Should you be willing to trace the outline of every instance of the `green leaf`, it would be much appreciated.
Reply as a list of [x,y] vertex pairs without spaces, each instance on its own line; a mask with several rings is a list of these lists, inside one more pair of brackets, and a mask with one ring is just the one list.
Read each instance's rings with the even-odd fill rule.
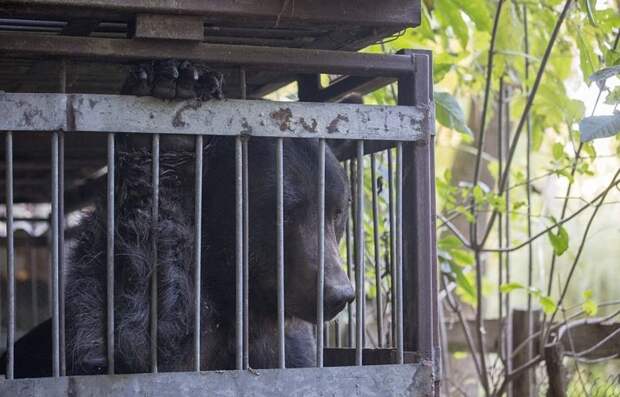
[[460,42],[463,48],[465,48],[469,39],[469,30],[461,15],[460,8],[451,0],[435,0],[434,5],[435,7],[434,14],[444,28],[450,27]]
[[576,34],[577,42],[578,50],[579,48],[580,65],[584,80],[589,76],[593,74],[596,69],[598,65],[598,60],[591,45],[584,37],[580,30],[577,30]]
[[592,159],[595,159],[597,155],[596,152],[594,145],[591,143],[593,142],[583,143],[583,149],[586,154]]
[[557,256],[561,256],[568,248],[569,244],[569,236],[567,232],[563,226],[559,224],[557,234],[552,231],[548,231],[548,236],[555,253]]
[[581,142],[587,142],[595,139],[606,138],[618,134],[620,131],[620,112],[610,116],[593,116],[584,118],[579,124],[579,128],[581,135]]
[[455,130],[461,133],[472,136],[473,134],[465,122],[465,117],[461,107],[453,96],[445,92],[435,92],[434,97],[436,109],[436,118],[439,123],[444,126]]
[[463,247],[462,243],[458,238],[453,235],[447,235],[439,240],[437,244],[439,249],[446,250],[458,249]]
[[598,306],[594,301],[589,299],[585,301],[582,305],[582,310],[589,316],[594,316],[597,314],[598,310]]
[[542,294],[539,298],[539,303],[540,303],[543,310],[546,314],[553,314],[556,310],[557,306],[554,300],[548,296],[543,296]]
[[564,145],[558,142],[557,142],[552,146],[552,150],[553,156],[556,161],[562,159],[564,156]]
[[452,0],[475,24],[477,29],[481,31],[490,31],[492,22],[489,10],[487,6],[487,2],[483,0]]
[[480,204],[484,202],[484,197],[485,197],[484,193],[482,189],[479,185],[477,185],[473,188],[472,192],[474,199],[477,204]]
[[501,284],[500,288],[500,292],[505,293],[509,293],[515,290],[524,289],[525,287],[521,284],[517,282],[513,282],[509,283]]
[[583,295],[584,299],[588,300],[592,298],[593,294],[592,290],[588,289],[589,290],[585,290],[582,295]]
[[586,11],[588,18],[588,19],[592,26],[597,26],[593,12],[593,8],[591,2],[591,0],[581,0],[582,6]]
[[470,281],[464,273],[462,268],[458,266],[452,265],[451,268],[452,271],[455,276],[456,285],[461,288],[470,299],[475,302],[476,298],[476,290]]
[[618,74],[620,74],[620,65],[614,65],[616,66],[607,67],[597,71],[588,76],[590,81],[596,82],[600,81],[605,80]]
[[620,104],[620,86],[615,86],[612,90],[607,96],[604,103],[609,105],[613,105]]
[[461,249],[456,249],[451,251],[452,258],[454,263],[459,266],[463,267],[470,266],[474,264],[475,259],[472,253],[468,251]]

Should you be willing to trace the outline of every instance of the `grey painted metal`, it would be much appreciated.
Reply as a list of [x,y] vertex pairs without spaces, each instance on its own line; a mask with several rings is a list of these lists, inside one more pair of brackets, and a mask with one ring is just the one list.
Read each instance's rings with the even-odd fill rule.
[[[433,312],[436,305],[435,298],[436,272],[434,238],[434,223],[432,186],[433,182],[432,151],[432,133],[430,122],[427,133],[428,138],[422,141],[403,143],[403,204],[403,223],[408,226],[403,229],[403,272],[404,294],[403,298],[404,326],[404,349],[417,351],[423,360],[433,360],[436,337],[436,316]],[[399,80],[399,94],[398,103],[402,105],[415,105],[432,109],[431,95],[432,87],[430,71],[430,53],[425,51],[410,52],[415,64],[415,74]]]
[[373,225],[373,244],[374,262],[375,280],[376,292],[377,334],[377,345],[379,348],[383,347],[383,318],[382,311],[383,305],[381,285],[380,247],[378,220],[378,200],[376,174],[376,162],[375,153],[370,154],[371,166],[372,219]]
[[107,352],[108,374],[114,374],[115,370],[114,353],[114,273],[114,242],[115,220],[115,137],[114,133],[109,133],[107,137],[107,198],[106,249],[106,334]]
[[0,395],[7,396],[34,397],[62,397],[79,396],[102,397],[122,397],[136,395],[170,397],[207,397],[242,396],[246,395],[279,397],[302,396],[431,396],[431,367],[420,364],[407,364],[405,365],[378,365],[358,367],[338,367],[244,371],[213,371],[197,373],[193,372],[146,374],[64,377],[59,379],[41,378],[0,381]]
[[[59,236],[58,240],[59,252],[59,267],[58,271],[59,275],[58,281],[59,297],[59,344],[60,366],[60,374],[64,377],[66,374],[65,329],[65,280],[64,276],[65,272],[64,262],[65,256],[65,234],[64,186],[65,186],[64,177],[64,161],[65,157],[64,153],[65,145],[64,134],[61,130],[59,134],[59,171],[58,220]],[[65,59],[60,60],[59,83],[60,92],[66,93],[67,81],[67,63]]]
[[388,210],[389,232],[389,260],[390,282],[391,326],[391,344],[394,348],[396,345],[396,320],[395,295],[396,290],[395,285],[395,278],[396,240],[394,235],[396,220],[395,221],[394,204],[393,157],[392,155],[393,151],[391,148],[387,150],[388,176]]
[[403,76],[411,73],[411,57],[392,54],[378,54],[328,50],[205,43],[181,43],[177,41],[145,40],[133,40],[114,38],[77,37],[45,35],[26,35],[18,33],[3,33],[0,42],[0,56],[21,57],[48,57],[55,56],[97,60],[103,60],[107,62],[120,61],[147,61],[155,59],[185,59],[219,65],[242,66],[263,70],[286,71],[290,73],[326,73],[347,75],[376,76]]
[[364,211],[364,142],[360,139],[357,143],[357,156],[356,163],[357,167],[356,178],[355,237],[356,267],[356,365],[362,365],[362,353],[364,345],[364,333],[365,329],[364,318],[364,303],[365,295],[364,286],[365,282],[364,278],[365,274],[364,268],[365,258],[364,250],[365,246],[364,237],[363,219]]
[[324,293],[325,244],[325,163],[326,143],[324,139],[319,139],[319,146],[318,169],[319,167],[317,186],[318,195],[317,199],[318,207],[318,228],[317,232],[318,240],[318,260],[319,258],[317,277],[317,292],[316,309],[317,313],[316,324],[316,329],[317,333],[316,338],[316,353],[317,367],[323,367],[324,326],[324,313],[323,309]]
[[0,120],[0,131],[49,131],[128,132],[171,134],[235,135],[281,137],[392,140],[417,140],[425,138],[424,127],[430,114],[429,109],[410,106],[382,106],[297,102],[274,102],[258,100],[186,101],[162,101],[155,98],[111,95],[67,94],[42,94],[0,93],[0,114],[8,115]]
[[235,181],[236,189],[236,247],[235,254],[236,258],[235,277],[235,289],[236,293],[235,306],[236,323],[235,330],[236,369],[242,369],[243,365],[243,269],[243,162],[241,137],[237,137],[235,141],[235,151],[236,177]]
[[202,288],[202,271],[201,267],[202,239],[202,215],[203,165],[203,135],[197,135],[195,142],[195,202],[194,225],[194,363],[196,371],[200,371],[201,355],[201,314],[202,300],[201,296]]
[[270,28],[278,28],[278,20],[284,25],[315,22],[311,25],[330,23],[339,26],[343,24],[358,26],[376,26],[401,28],[407,26],[417,26],[420,21],[420,3],[404,0],[389,0],[382,2],[382,7],[377,8],[374,0],[358,0],[352,4],[347,3],[335,4],[329,0],[316,0],[311,3],[285,4],[278,0],[246,0],[241,2],[186,0],[136,0],[129,2],[122,0],[5,0],[3,4],[12,5],[21,8],[47,11],[51,8],[75,13],[79,11],[86,12],[92,17],[101,17],[111,14],[123,21],[127,18],[126,14],[147,13],[202,16],[211,19],[222,18],[229,19],[233,18],[260,20]]
[[394,299],[396,315],[396,335],[397,363],[402,364],[404,360],[404,342],[403,319],[403,146],[402,142],[398,142],[396,152],[396,208],[395,221],[396,231],[395,235],[396,245],[395,255],[396,255],[394,274],[395,280],[395,294]]
[[[243,215],[243,309],[243,368],[248,370],[249,366],[249,267],[249,184],[248,159],[249,155],[248,140],[248,136],[241,136],[242,146],[242,173],[243,189],[242,193]],[[241,98],[245,100],[247,97],[247,89],[246,70],[242,67],[239,72]]]
[[59,293],[58,289],[59,273],[59,177],[59,131],[52,132],[51,151],[51,225],[52,250],[51,255],[51,285],[52,289],[51,293],[52,331],[52,373],[54,377],[60,376],[59,326]]
[[[347,221],[345,232],[346,240],[346,252],[347,258],[346,269],[349,280],[353,280],[354,255],[353,248],[351,245],[353,234],[352,230],[353,219],[355,215],[353,206],[354,202],[354,197],[351,197],[351,204],[349,209],[350,213],[350,217]],[[349,302],[347,305],[347,316],[348,320],[347,325],[347,347],[353,347],[353,337],[354,333],[353,324],[353,305]],[[347,176],[347,182],[351,188],[352,185],[354,164],[353,160],[349,160],[347,170],[346,168]]]
[[242,145],[242,179],[243,183],[242,194],[243,216],[243,239],[242,243],[243,251],[242,259],[243,263],[243,268],[242,272],[243,276],[243,317],[243,369],[249,369],[249,309],[249,195],[248,148],[248,141],[247,137],[241,137]]
[[6,176],[6,200],[7,234],[7,284],[8,310],[7,333],[7,360],[6,375],[7,379],[13,379],[14,375],[14,353],[15,331],[15,259],[13,213],[14,182],[13,177],[13,133],[9,130],[6,134],[5,148]]
[[284,297],[284,289],[284,216],[284,157],[283,138],[278,138],[276,142],[276,153],[277,201],[277,212],[276,216],[277,234],[277,299],[278,321],[278,364],[279,368],[285,368],[285,321],[284,310],[285,306]]
[[63,132],[59,132],[59,159],[58,170],[59,174],[58,185],[58,239],[58,255],[59,259],[58,268],[58,289],[59,299],[58,303],[59,321],[59,342],[60,376],[66,376],[66,360],[65,337],[65,270],[64,262],[65,256],[65,252],[64,248],[65,242],[65,221],[64,198],[64,188],[65,184],[64,179],[64,160],[65,136]]
[[155,133],[152,137],[152,203],[151,226],[151,246],[152,264],[150,298],[150,342],[151,372],[158,373],[158,277],[159,269],[158,265],[159,213],[160,164],[160,135]]
[[137,14],[135,21],[135,31],[134,38],[145,39],[160,39],[190,41],[202,41],[204,38],[204,23],[202,18],[194,16],[170,15],[160,15],[147,13],[149,14]]

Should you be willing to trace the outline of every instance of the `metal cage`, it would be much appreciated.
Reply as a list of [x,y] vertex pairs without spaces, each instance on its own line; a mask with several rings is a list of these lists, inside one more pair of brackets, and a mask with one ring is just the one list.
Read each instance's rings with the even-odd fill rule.
[[[124,7],[124,2],[39,0],[35,1],[9,1],[9,6],[0,6],[1,16],[19,17],[0,21],[0,50],[5,68],[27,62],[30,71],[38,71],[35,60],[44,58],[60,64],[55,88],[34,89],[28,85],[14,91],[57,91],[53,93],[11,92],[10,70],[0,73],[8,92],[0,93],[0,130],[3,134],[4,198],[6,233],[6,290],[7,380],[0,381],[0,395],[125,395],[132,393],[167,395],[288,395],[292,394],[431,395],[438,393],[439,369],[435,235],[434,162],[434,121],[431,56],[429,51],[406,50],[392,56],[344,51],[319,45],[314,48],[294,48],[248,44],[247,32],[232,23],[218,29],[201,20],[197,28],[167,29],[177,37],[161,37],[160,14],[173,13],[166,1],[156,10],[142,3]],[[114,375],[114,273],[115,136],[119,134],[150,134],[153,170],[152,195],[154,204],[158,201],[160,136],[171,133],[195,136],[195,168],[203,169],[203,136],[210,135],[234,136],[236,152],[236,359],[238,371],[220,371],[193,373],[158,373],[156,363],[150,374]],[[325,149],[327,140],[353,141],[341,156],[352,182],[353,212],[345,240],[349,276],[355,274],[356,300],[338,320],[327,325],[323,322],[323,259],[319,265],[316,339],[318,368],[284,369],[284,271],[283,148],[287,139],[319,139],[319,195],[316,199],[324,223],[325,199]],[[86,185],[107,182],[107,344],[110,376],[64,376],[64,298],[63,271],[67,212],[79,208],[89,199]],[[247,140],[276,139],[277,188],[278,339],[280,369],[248,370],[248,271]],[[16,322],[15,203],[50,203],[49,217],[38,220],[49,223],[50,281],[50,307],[52,323],[53,378],[12,379]],[[151,98],[111,95],[111,86],[67,89],[67,61],[104,65],[167,57],[204,61],[232,70],[235,79],[231,96],[242,98],[202,103],[191,101],[165,102]],[[365,277],[367,246],[373,247],[376,297],[370,304],[391,305],[389,326],[381,319],[376,321],[378,340],[371,349],[367,343]],[[384,26],[392,14],[390,29],[419,23],[415,20],[417,3],[393,1],[388,2],[386,15],[378,15],[361,25],[358,42],[376,39],[363,30],[370,25]],[[61,32],[90,19],[90,28],[120,19],[134,21],[134,39],[83,34],[75,38]],[[376,106],[336,103],[350,92],[366,93],[392,82],[398,82],[398,106]],[[389,228],[389,240],[382,245],[378,237],[378,197],[376,175],[379,160],[388,166],[385,214]],[[198,171],[195,178],[195,253],[193,270],[200,280],[201,257],[202,176]],[[188,1],[177,11],[184,25],[209,11],[212,18],[230,21],[230,15],[241,11],[222,5],[208,11]],[[15,195],[24,167],[50,168],[49,194],[32,184]],[[257,99],[267,92],[297,79],[299,102],[276,102]],[[283,16],[284,29],[292,30],[325,16],[302,5],[301,18]],[[268,16],[280,18],[276,0],[263,7],[249,6],[249,18],[260,22]],[[77,169],[94,169],[105,165],[105,172],[84,179],[82,187],[67,189],[67,179],[74,178]],[[31,134],[48,153],[15,146],[14,139],[22,134]],[[66,158],[65,146],[82,135],[76,146],[88,141],[83,158]],[[53,24],[40,22],[41,16],[56,17],[64,9],[74,18],[55,31]],[[195,284],[195,335],[200,335],[200,281]],[[105,164],[82,164],[90,149],[106,159]],[[237,34],[237,39],[202,40],[223,29]],[[318,82],[320,73],[339,74],[340,78],[324,88]],[[380,261],[390,282],[387,293],[381,293]],[[409,3],[405,19],[394,18],[394,11],[400,3]],[[269,45],[283,32],[273,27],[265,39]],[[345,20],[344,13],[330,22],[359,24],[360,19]],[[195,362],[200,362],[200,338],[195,338]],[[370,191],[364,186],[364,174],[370,171],[372,180]],[[151,19],[133,15],[148,12],[156,13],[153,26]],[[38,34],[14,33],[35,26]],[[269,31],[259,22],[255,22],[254,31]],[[150,350],[157,364],[156,338]],[[152,220],[157,221],[157,204],[153,205]],[[324,242],[324,228],[319,227],[319,241]],[[319,244],[319,258],[324,258],[324,244]],[[362,2],[361,11],[367,10],[371,2]],[[158,331],[155,314],[151,330]]]

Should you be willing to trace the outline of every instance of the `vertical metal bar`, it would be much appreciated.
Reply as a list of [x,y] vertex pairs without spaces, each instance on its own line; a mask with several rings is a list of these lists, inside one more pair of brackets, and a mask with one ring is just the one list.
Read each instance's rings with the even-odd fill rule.
[[14,353],[15,331],[15,263],[13,215],[13,190],[14,186],[13,179],[13,136],[11,130],[6,133],[5,161],[6,163],[6,200],[7,222],[7,257],[8,309],[7,336],[7,350],[6,375],[7,379],[14,379]]
[[106,236],[107,240],[106,259],[106,293],[107,315],[106,323],[107,327],[106,337],[107,343],[108,374],[114,374],[115,370],[114,351],[114,254],[114,242],[115,220],[114,202],[115,200],[115,135],[108,132],[107,149],[107,215]]
[[235,342],[236,352],[236,369],[243,369],[243,201],[243,172],[242,139],[238,135],[235,139],[236,189],[236,266],[235,270],[236,298],[235,304],[236,314]]
[[150,308],[150,335],[151,373],[158,373],[158,269],[158,243],[159,199],[160,169],[160,138],[159,134],[153,134],[152,139],[152,207],[151,232],[152,236],[151,241],[151,247],[152,263],[150,299],[151,303]]
[[[64,139],[64,131],[59,132],[59,195],[58,199],[59,209],[58,215],[59,229],[59,267],[58,271],[59,275],[58,281],[59,289],[59,335],[60,375],[66,376],[65,332],[65,289],[64,276],[65,272],[64,259],[64,238],[65,222],[64,199],[64,150],[65,146]],[[66,83],[67,77],[66,60],[62,58],[60,72],[60,92],[66,93]]]
[[403,143],[398,141],[396,153],[396,195],[395,199],[396,203],[395,226],[395,266],[394,270],[395,284],[395,294],[394,299],[396,315],[396,337],[397,363],[401,365],[404,361],[404,345],[403,302],[403,207]]
[[[242,181],[243,185],[242,192],[243,216],[243,286],[243,368],[248,370],[249,366],[249,194],[248,159],[248,137],[242,137]],[[240,70],[240,83],[241,99],[246,99],[247,95],[246,69],[242,67]]]
[[364,144],[363,140],[357,140],[357,147],[356,204],[355,224],[356,272],[356,291],[357,295],[356,308],[356,365],[362,365],[362,358],[364,339],[364,323],[363,318],[365,293],[364,288],[364,234],[363,225],[364,203]]
[[249,366],[249,207],[248,164],[248,137],[242,137],[242,160],[243,198],[243,260],[243,368],[248,370]]
[[373,152],[370,156],[371,162],[371,173],[372,205],[373,231],[374,271],[375,269],[376,301],[377,323],[377,345],[379,348],[383,347],[383,321],[382,308],[381,277],[380,252],[378,218],[378,199],[376,181],[376,162],[375,155]]
[[318,225],[318,260],[319,264],[317,278],[317,297],[316,306],[317,316],[316,320],[317,338],[317,349],[316,353],[317,367],[323,367],[324,319],[323,305],[324,297],[324,277],[325,255],[324,249],[325,229],[325,146],[326,144],[324,139],[319,139],[318,190],[318,195],[317,199],[318,205],[318,216],[319,220]]
[[[404,345],[405,349],[414,349],[424,359],[433,360],[435,355],[436,327],[435,300],[436,272],[434,238],[434,218],[433,209],[434,198],[432,191],[433,179],[431,126],[430,122],[426,132],[427,140],[403,144],[403,203],[407,203],[403,210],[403,223],[408,227],[402,229],[403,249],[403,279]],[[424,51],[406,52],[411,55],[414,68],[414,73],[399,80],[399,105],[431,107],[431,83],[430,52]]]
[[194,237],[194,274],[194,357],[195,371],[200,371],[201,355],[201,291],[202,285],[201,281],[202,277],[201,267],[202,221],[202,194],[203,172],[203,135],[197,135],[195,145],[195,209],[194,220],[195,224]]
[[283,197],[284,193],[284,161],[283,138],[277,138],[276,147],[277,200],[277,212],[276,216],[277,230],[277,298],[278,322],[278,364],[279,368],[285,368],[285,322],[284,309],[285,305],[284,298],[284,201]]
[[393,165],[392,149],[391,148],[387,150],[388,173],[388,207],[389,229],[389,245],[390,277],[391,315],[391,340],[392,346],[396,347],[396,312],[395,297],[396,293],[395,282],[396,282],[395,275],[396,243],[394,236],[395,229],[394,196]]
[[334,343],[336,348],[340,348],[341,346],[340,324],[340,323],[338,319],[337,318],[334,322]]
[[[350,209],[351,213],[350,219],[347,223],[346,228],[346,235],[347,239],[346,243],[347,259],[347,275],[350,281],[353,279],[355,257],[354,259],[354,249],[351,245],[353,238],[353,231],[355,223],[354,221],[355,213],[355,199],[353,182],[354,180],[354,160],[349,160],[348,175],[348,182],[351,189],[351,205]],[[347,326],[348,346],[353,347],[354,330],[353,327],[353,311],[354,307],[352,303],[347,303],[348,322]]]
[[59,329],[59,293],[58,289],[59,271],[59,193],[59,133],[55,130],[52,134],[51,152],[52,168],[52,184],[51,188],[52,198],[52,228],[51,232],[52,236],[52,265],[51,269],[52,289],[52,298],[51,302],[52,312],[52,375],[57,378],[60,374]]

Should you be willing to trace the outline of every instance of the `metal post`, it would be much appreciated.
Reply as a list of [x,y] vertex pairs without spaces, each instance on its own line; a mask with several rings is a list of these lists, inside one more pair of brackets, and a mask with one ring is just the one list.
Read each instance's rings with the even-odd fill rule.
[[323,310],[324,290],[324,277],[325,255],[324,249],[325,229],[325,150],[326,144],[324,139],[319,139],[319,158],[318,193],[317,201],[318,203],[318,215],[319,219],[318,226],[318,258],[319,264],[317,278],[317,298],[316,307],[317,313],[316,326],[317,334],[316,338],[317,342],[317,367],[323,367],[324,322],[323,320],[324,314]]
[[243,171],[242,144],[241,137],[235,137],[236,186],[236,266],[235,270],[236,292],[235,310],[236,310],[235,344],[236,348],[236,369],[243,369],[243,201]]
[[355,223],[355,239],[356,265],[356,356],[356,365],[362,365],[363,361],[364,327],[364,301],[365,297],[364,286],[364,262],[364,233],[363,226],[364,204],[364,144],[363,140],[357,140],[357,165]]
[[115,137],[113,133],[109,133],[107,143],[107,226],[106,235],[107,239],[106,262],[106,277],[107,281],[106,288],[107,317],[106,321],[107,327],[107,333],[106,337],[107,343],[108,374],[114,374],[115,370],[114,353],[114,256],[114,241],[115,219],[114,207],[115,193]]
[[14,249],[13,204],[13,136],[11,131],[7,131],[6,136],[5,158],[6,164],[6,194],[7,228],[7,262],[8,302],[7,343],[7,350],[6,375],[7,379],[14,379],[14,353],[15,331],[15,271],[14,258],[15,254]]
[[[58,219],[59,237],[58,241],[59,257],[58,281],[59,293],[59,336],[60,374],[64,377],[66,374],[65,330],[65,289],[64,276],[65,272],[64,259],[64,239],[65,221],[64,198],[64,148],[65,150],[64,132],[59,131],[59,174]],[[62,59],[60,65],[60,92],[67,93],[67,75],[66,60]]]
[[376,181],[376,162],[375,155],[373,152],[370,156],[371,162],[371,173],[372,205],[373,231],[373,241],[374,263],[375,276],[376,294],[377,331],[377,344],[379,348],[383,347],[383,323],[382,308],[381,277],[380,252],[378,218],[378,199]]
[[394,234],[396,225],[394,210],[394,192],[393,169],[393,162],[392,149],[387,149],[388,175],[388,208],[389,230],[389,262],[390,276],[391,320],[391,342],[393,347],[396,347],[397,343],[396,338],[396,307],[395,303],[396,287],[395,271],[396,253],[396,242]]
[[52,265],[51,269],[52,291],[51,303],[52,313],[52,373],[54,377],[60,376],[59,327],[59,293],[58,289],[59,273],[59,175],[59,133],[55,130],[52,134],[51,150],[52,172],[52,184],[51,188],[52,200],[52,212],[51,216],[52,220],[51,226],[52,242]]
[[194,279],[194,318],[194,357],[195,371],[200,371],[201,355],[201,284],[202,273],[201,268],[202,228],[202,194],[203,172],[203,135],[197,135],[195,145],[195,209],[194,220],[195,224],[194,239],[194,270],[195,274]]
[[[243,239],[242,243],[243,249],[243,339],[243,369],[249,369],[249,187],[248,164],[248,141],[249,137],[242,137],[242,181],[243,185],[242,192],[243,216]],[[246,100],[247,94],[247,87],[246,72],[245,68],[240,68],[240,82],[241,98]]]
[[277,229],[277,290],[278,330],[278,364],[279,368],[285,368],[285,322],[284,309],[285,305],[284,298],[284,208],[284,201],[283,197],[284,191],[284,161],[283,138],[277,138],[276,157],[277,195],[277,213],[276,217]]
[[151,365],[151,373],[158,373],[158,269],[158,239],[159,203],[159,175],[160,153],[160,138],[159,134],[154,134],[152,138],[152,218],[151,222],[152,232],[151,240],[152,258],[151,289],[150,331]]
[[[423,141],[403,144],[403,203],[407,204],[403,209],[403,224],[408,226],[403,229],[403,310],[405,318],[404,327],[404,349],[417,351],[423,359],[433,360],[436,348],[437,335],[436,316],[434,316],[436,283],[436,272],[434,238],[434,197],[432,189],[434,181],[431,131],[427,131],[428,137]],[[431,106],[431,85],[430,52],[419,51],[415,53],[406,52],[412,56],[414,74],[399,80],[399,104],[404,105]],[[428,129],[432,128],[429,122]]]
[[403,146],[402,142],[398,142],[396,152],[396,190],[395,239],[395,265],[394,269],[395,285],[395,294],[394,298],[396,315],[396,338],[397,360],[397,364],[403,364],[404,360],[404,348],[403,289],[403,280],[404,276],[403,271]]

